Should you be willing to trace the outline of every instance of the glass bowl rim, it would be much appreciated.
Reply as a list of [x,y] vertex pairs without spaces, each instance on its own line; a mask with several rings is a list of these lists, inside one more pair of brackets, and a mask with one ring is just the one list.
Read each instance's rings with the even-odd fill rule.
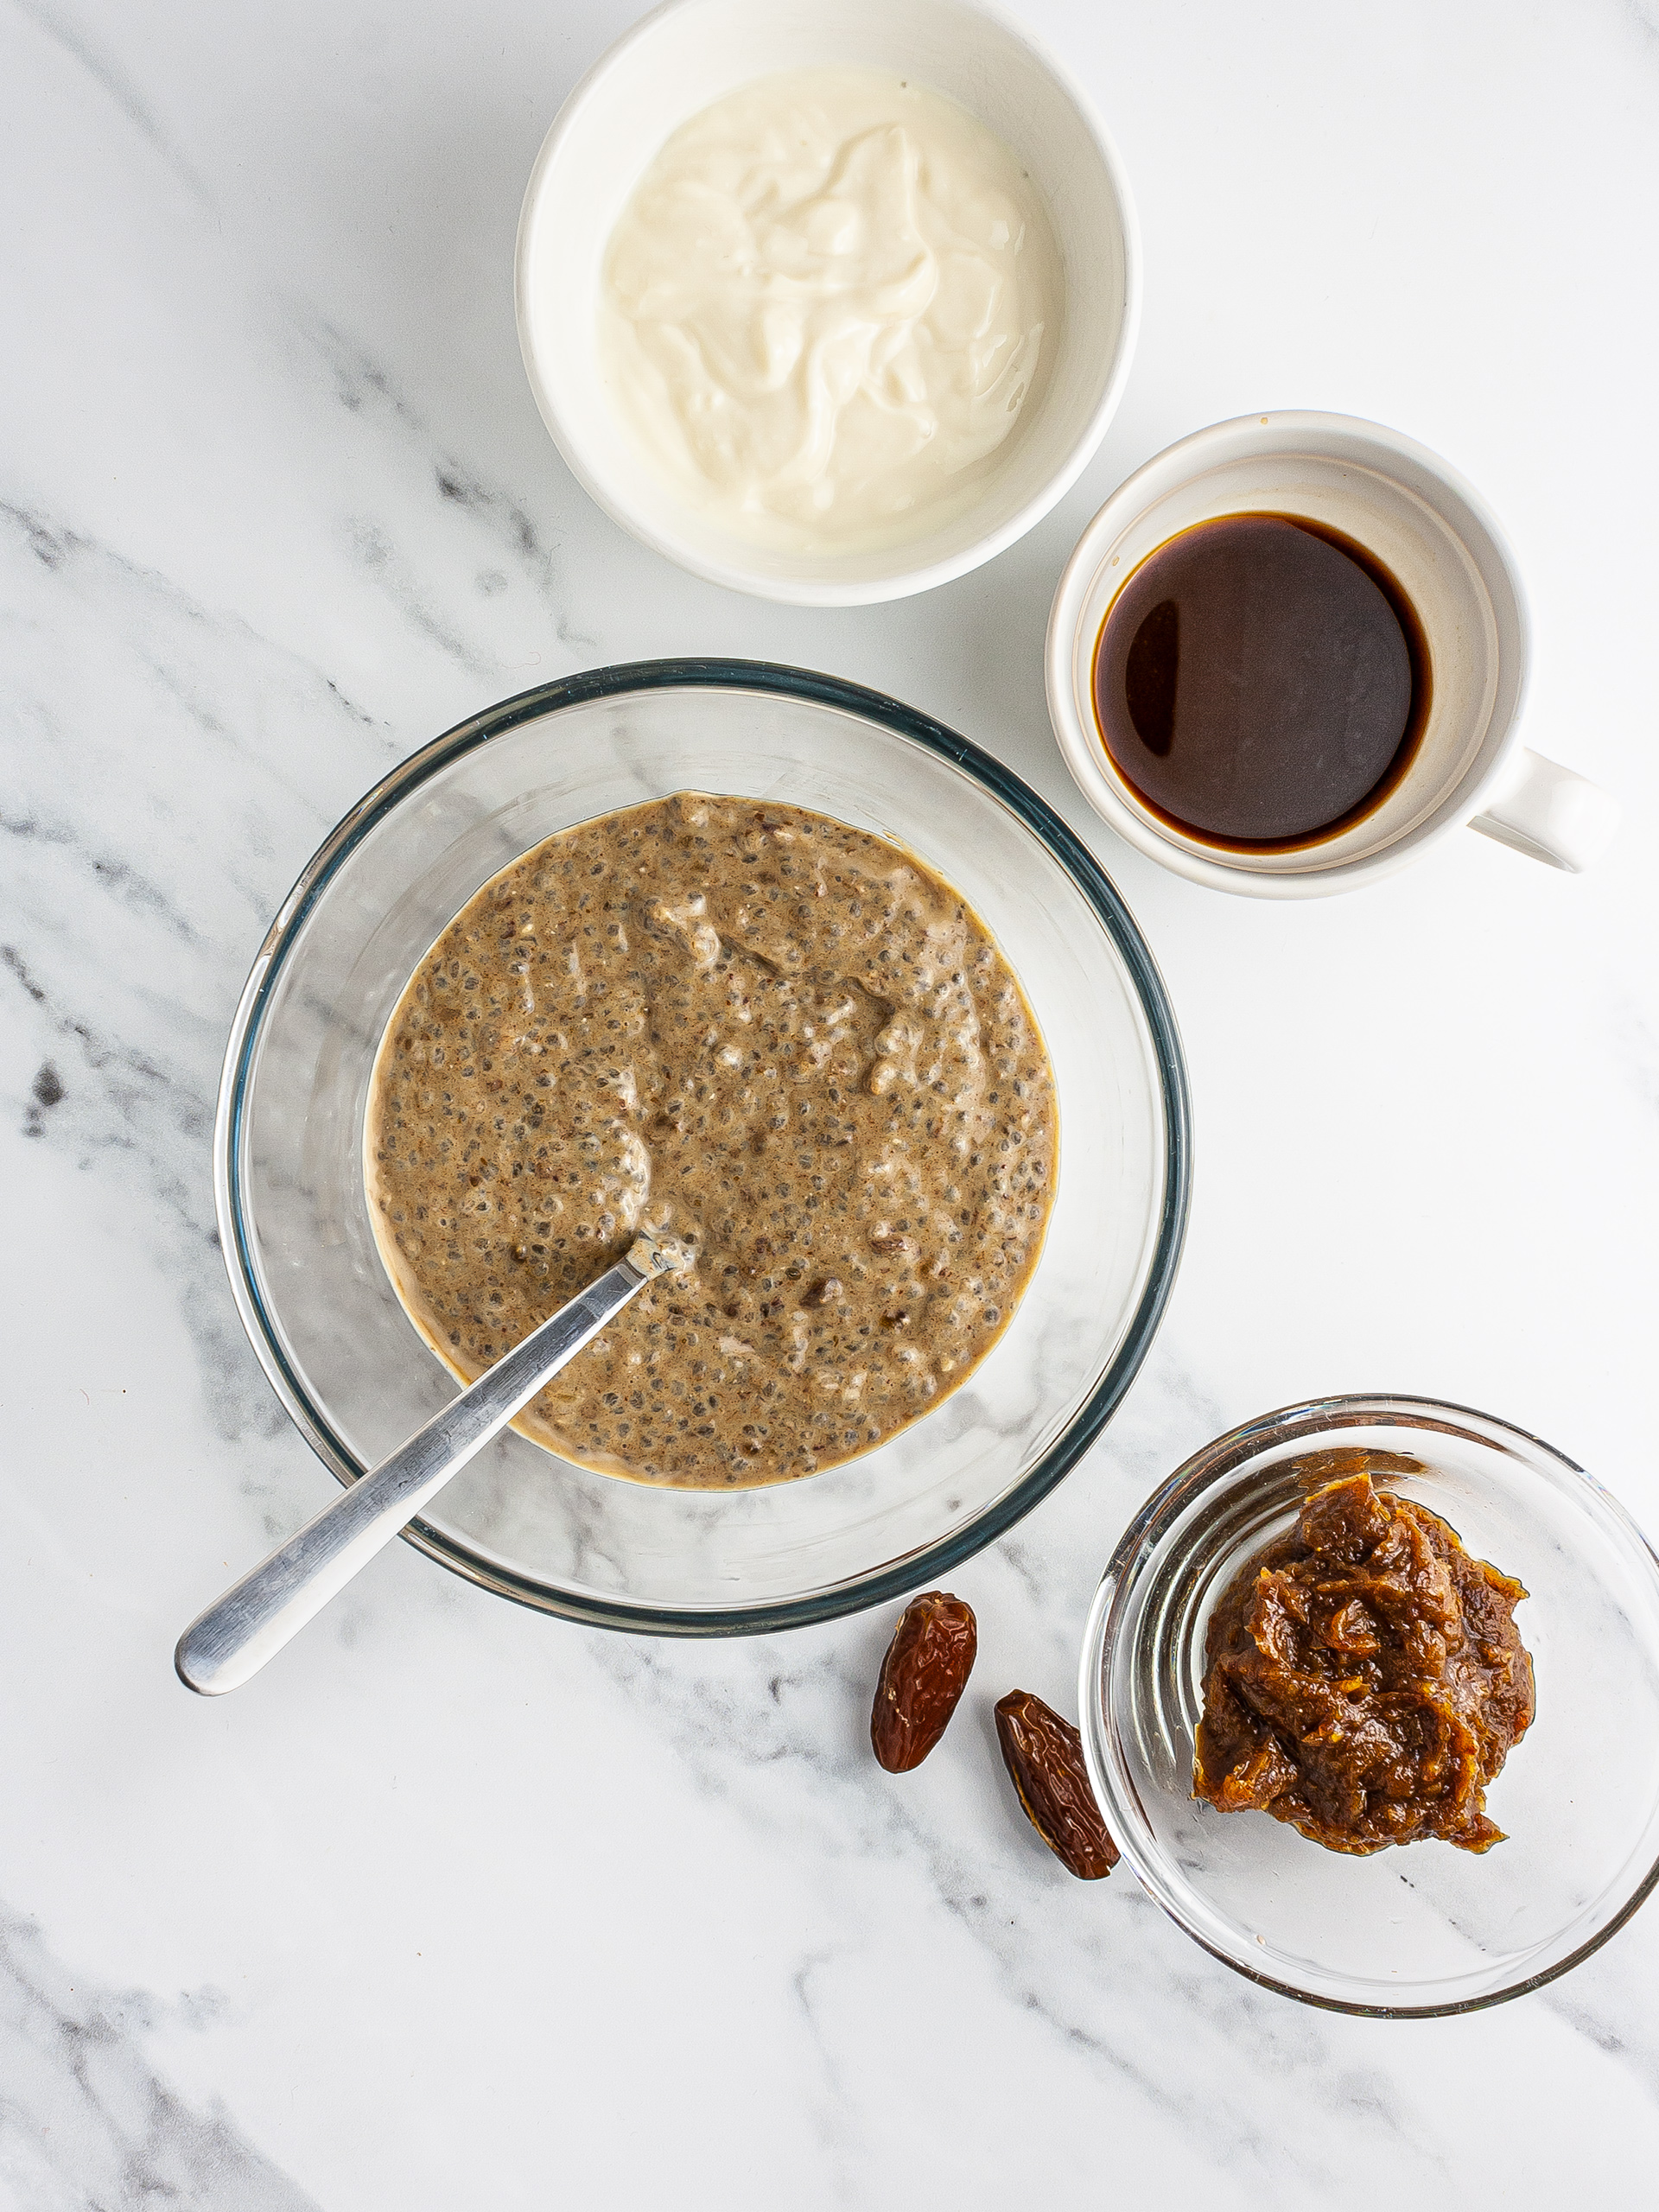
[[[1610,1520],[1659,1583],[1659,1554],[1621,1503],[1582,1466],[1529,1430],[1459,1403],[1395,1392],[1342,1393],[1281,1407],[1230,1430],[1192,1455],[1141,1503],[1114,1548],[1090,1607],[1079,1662],[1079,1713],[1090,1782],[1104,1808],[1114,1801],[1104,1787],[1105,1700],[1100,1690],[1109,1632],[1135,1554],[1160,1523],[1172,1524],[1205,1490],[1275,1443],[1292,1443],[1338,1427],[1370,1426],[1422,1432],[1445,1418],[1491,1432],[1486,1440],[1503,1449],[1518,1443],[1542,1458],[1567,1495]],[[1655,1861],[1608,1923],[1563,1958],[1500,1989],[1441,2003],[1387,2005],[1351,2000],[1305,1989],[1246,1963],[1211,1942],[1141,1872],[1139,1836],[1132,1847],[1114,1834],[1143,1891],[1189,1938],[1216,1960],[1262,1988],[1322,2010],[1375,2019],[1440,2019],[1483,2011],[1543,1987],[1577,1967],[1620,1932],[1659,1885],[1659,1859]]]
[[957,1566],[1006,1532],[1055,1487],[1099,1436],[1139,1370],[1172,1293],[1185,1238],[1192,1187],[1192,1118],[1188,1077],[1173,1012],[1154,957],[1128,907],[1099,862],[1053,809],[1016,774],[957,732],[885,695],[845,680],[774,663],[690,657],[607,664],[536,686],[477,713],[416,750],[356,802],[324,840],[279,907],[255,959],[231,1027],[220,1082],[213,1139],[213,1185],[220,1244],[238,1315],[266,1377],[292,1421],[343,1487],[367,1471],[313,1402],[288,1361],[259,1287],[244,1205],[240,1140],[253,1063],[273,989],[317,900],[353,851],[382,819],[442,769],[505,733],[569,706],[661,690],[702,688],[772,694],[854,714],[958,767],[1009,809],[1059,864],[1096,912],[1122,963],[1147,1025],[1158,1074],[1166,1148],[1161,1214],[1147,1280],[1116,1356],[1069,1423],[1013,1490],[956,1532],[906,1559],[794,1599],[726,1609],[670,1608],[554,1591],[489,1559],[418,1519],[402,1532],[405,1541],[473,1584],[550,1615],[626,1632],[698,1636],[766,1633],[816,1624],[894,1599]]

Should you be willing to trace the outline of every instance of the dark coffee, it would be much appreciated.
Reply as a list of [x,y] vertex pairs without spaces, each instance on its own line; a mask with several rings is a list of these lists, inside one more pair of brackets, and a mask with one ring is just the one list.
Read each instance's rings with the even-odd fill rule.
[[1150,809],[1186,835],[1234,849],[1287,849],[1322,840],[1363,818],[1398,785],[1420,744],[1430,700],[1430,661],[1420,622],[1400,585],[1369,550],[1332,528],[1287,515],[1239,514],[1198,524],[1158,547],[1129,577],[1110,607],[1096,650],[1094,690],[1099,732],[1116,766]]

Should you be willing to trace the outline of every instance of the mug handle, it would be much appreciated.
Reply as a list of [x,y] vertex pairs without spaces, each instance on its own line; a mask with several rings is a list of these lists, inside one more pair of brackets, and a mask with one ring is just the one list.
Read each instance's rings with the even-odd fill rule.
[[1528,748],[1518,746],[1503,779],[1469,826],[1496,841],[1564,871],[1580,873],[1595,865],[1616,833],[1621,815],[1620,803],[1611,792]]

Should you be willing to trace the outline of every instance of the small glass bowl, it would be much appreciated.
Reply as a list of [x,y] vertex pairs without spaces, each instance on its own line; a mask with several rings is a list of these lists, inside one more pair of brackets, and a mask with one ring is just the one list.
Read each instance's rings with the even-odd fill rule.
[[255,963],[229,1042],[216,1134],[216,1198],[231,1283],[254,1348],[291,1417],[342,1483],[376,1464],[454,1395],[455,1385],[397,1302],[375,1243],[361,1166],[370,1072],[385,1024],[421,958],[480,886],[548,836],[597,815],[689,788],[810,807],[908,845],[960,888],[992,929],[1025,985],[1056,1067],[1060,1128],[1058,1186],[1044,1249],[1020,1304],[988,1359],[929,1415],[857,1460],[796,1482],[724,1494],[634,1484],[573,1465],[511,1433],[471,1462],[405,1534],[423,1550],[482,1586],[550,1612],[611,1627],[685,1634],[753,1632],[796,1625],[894,1599],[943,1573],[1007,1529],[1058,1482],[1099,1433],[1144,1357],[1173,1281],[1186,1220],[1190,1142],[1185,1075],[1172,1014],[1150,954],[1112,885],[1086,849],[1032,790],[963,738],[887,698],[826,677],[760,664],[689,660],[601,669],[519,696],[432,741],[365,797],[327,839],[283,906]]
[[[1089,1771],[1109,1829],[1147,1891],[1205,1950],[1262,1986],[1330,2009],[1381,2018],[1429,2017],[1478,2010],[1541,1986],[1580,1962],[1625,1923],[1659,1879],[1659,1560],[1621,1507],[1575,1464],[1538,1440],[1480,1413],[1415,1398],[1357,1395],[1300,1405],[1268,1414],[1211,1443],[1162,1484],[1127,1530],[1105,1573],[1085,1631],[1079,1701]],[[1241,1566],[1291,1526],[1307,1492],[1332,1477],[1319,1456],[1346,1446],[1408,1456],[1418,1467],[1376,1479],[1446,1519],[1471,1552],[1522,1581],[1529,1594],[1516,1617],[1537,1675],[1537,1716],[1488,1792],[1487,1809],[1508,1839],[1479,1856],[1435,1841],[1356,1858],[1325,1850],[1264,1813],[1224,1814],[1192,1794],[1210,1613]]]

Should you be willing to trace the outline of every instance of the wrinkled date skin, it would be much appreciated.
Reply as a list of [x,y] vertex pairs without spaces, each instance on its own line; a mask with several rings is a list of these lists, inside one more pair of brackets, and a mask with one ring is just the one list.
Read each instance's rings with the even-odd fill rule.
[[876,1688],[871,1719],[871,1739],[876,1758],[884,1769],[895,1774],[912,1770],[925,1758],[941,1738],[963,1694],[976,1656],[977,1634],[974,1612],[964,1601],[940,1591],[915,1599],[902,1616],[886,1655]]
[[1070,1872],[1082,1879],[1102,1879],[1118,1862],[1120,1854],[1103,1821],[1085,1769],[1079,1732],[1033,1693],[1015,1690],[1002,1699],[995,1707],[997,1733],[1005,1764],[1022,1806],[1033,1827]]

